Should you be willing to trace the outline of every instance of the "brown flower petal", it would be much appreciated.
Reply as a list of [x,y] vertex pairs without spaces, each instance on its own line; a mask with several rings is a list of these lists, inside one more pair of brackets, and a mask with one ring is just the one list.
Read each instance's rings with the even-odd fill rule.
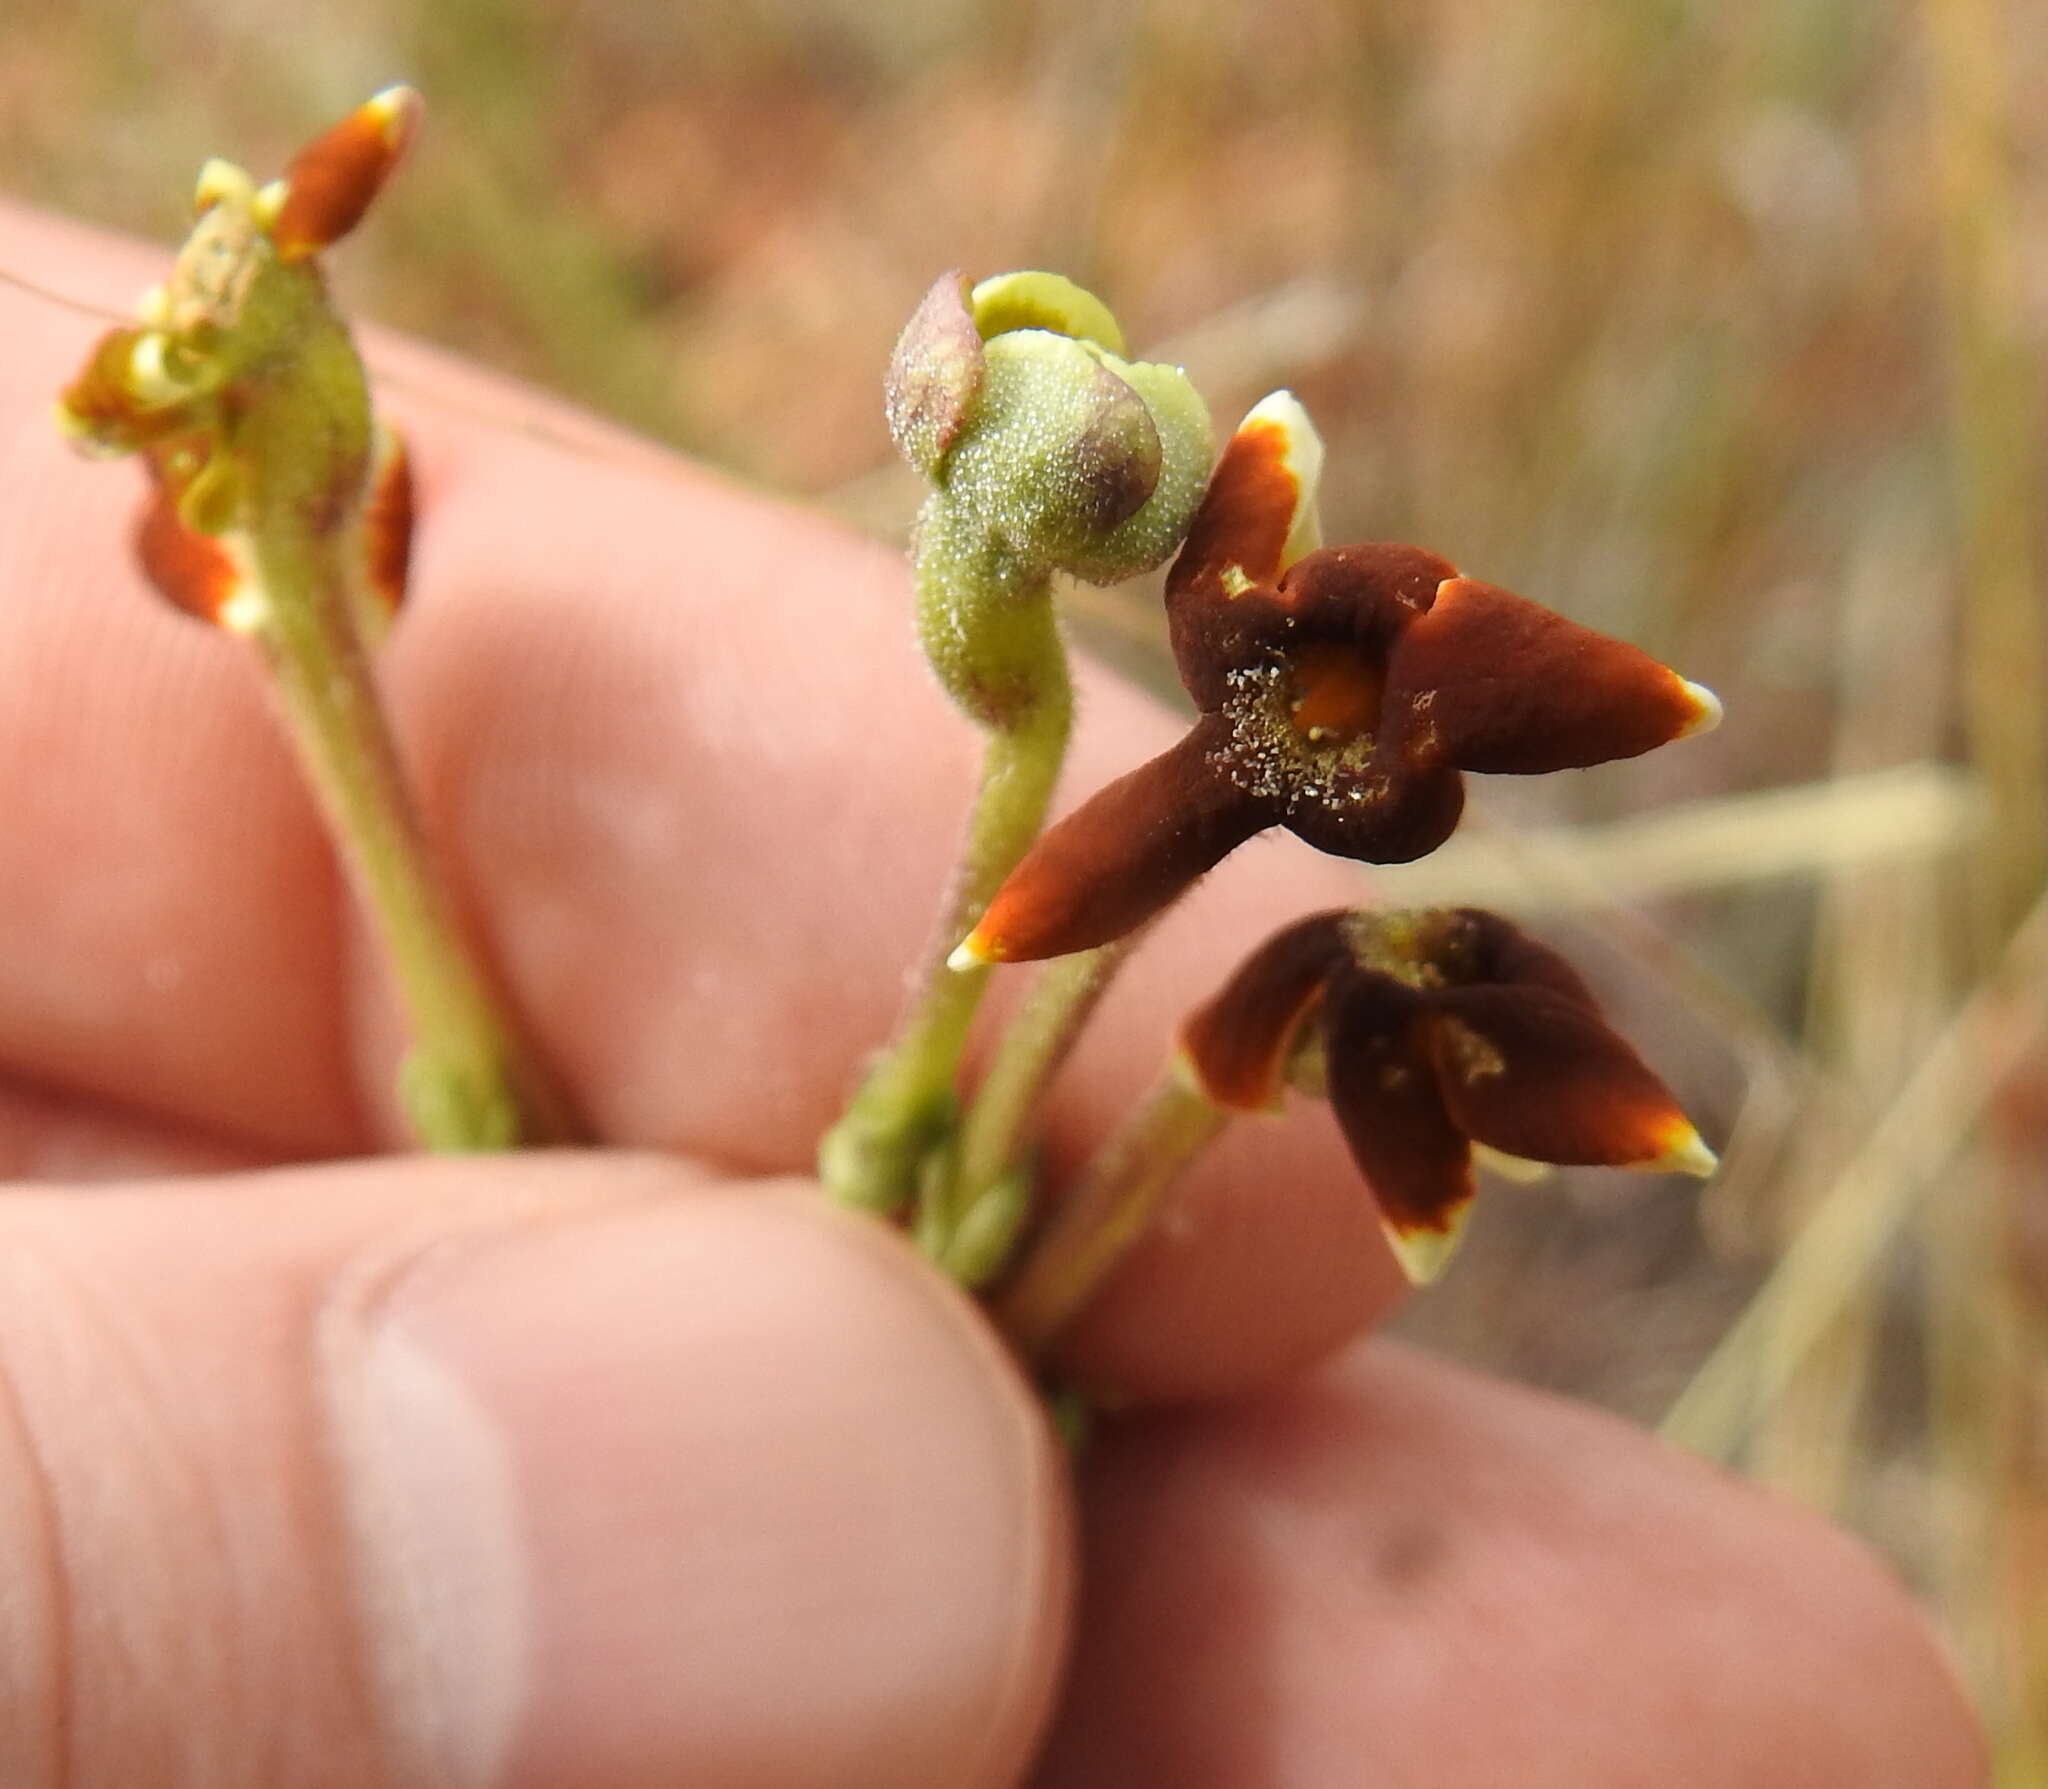
[[1322,457],[1320,438],[1293,394],[1280,390],[1253,408],[1224,447],[1185,541],[1167,576],[1165,598],[1175,657],[1189,691],[1206,711],[1220,706],[1227,688],[1222,679],[1232,665],[1241,663],[1247,641],[1287,625],[1271,589],[1293,558],[1317,545],[1315,498]]
[[1405,630],[1389,666],[1387,724],[1398,728],[1404,751],[1413,761],[1449,763],[1474,772],[1528,774],[1581,767],[1633,756],[1716,724],[1721,710],[1714,697],[1640,651],[1497,587],[1457,576],[1445,581],[1428,610]]
[[1387,864],[1410,862],[1428,854],[1450,837],[1461,817],[1465,794],[1461,777],[1446,766],[1414,772],[1392,769],[1372,787],[1373,799],[1355,802],[1295,800],[1284,822],[1290,831],[1320,851],[1364,862]]
[[397,612],[407,591],[415,513],[411,462],[402,438],[392,428],[380,427],[363,510],[368,585],[386,620]]
[[1440,1271],[1462,1229],[1474,1193],[1469,1147],[1446,1108],[1422,1030],[1423,998],[1380,975],[1351,981],[1331,1006],[1325,1024],[1328,1097],[1354,1159],[1369,1184],[1391,1243],[1409,1276],[1420,1284]]
[[1168,578],[1169,599],[1198,595],[1226,600],[1239,593],[1231,585],[1271,585],[1283,571],[1283,553],[1303,498],[1303,482],[1291,435],[1283,419],[1248,415],[1227,443],[1214,468],[1202,502]]
[[1205,1097],[1217,1105],[1251,1112],[1271,1109],[1280,1099],[1288,1055],[1303,1022],[1315,1009],[1331,971],[1352,959],[1345,929],[1348,913],[1341,909],[1312,915],[1276,933],[1242,964],[1223,989],[1184,1023],[1179,1045]]
[[213,625],[232,626],[232,601],[243,588],[243,577],[220,540],[189,528],[179,516],[174,497],[153,480],[148,501],[138,521],[134,543],[141,569],[154,587],[178,608]]
[[1155,915],[1225,855],[1277,817],[1269,806],[1246,795],[1217,771],[1211,761],[1221,724],[1205,718],[1175,747],[1108,786],[1044,834],[1001,887],[973,932],[954,955],[958,965],[1034,960],[1088,949],[1122,936]]
[[186,406],[175,403],[150,403],[138,394],[134,370],[135,351],[150,332],[135,326],[118,326],[101,335],[79,375],[61,392],[56,409],[60,425],[71,438],[91,452],[127,453],[190,427]]
[[422,108],[417,93],[400,85],[384,90],[302,148],[286,166],[284,194],[270,232],[279,257],[287,261],[301,260],[345,236],[359,222],[415,134]]
[[1667,1088],[1591,1008],[1542,988],[1470,986],[1429,994],[1425,1031],[1446,1107],[1459,1129],[1475,1140],[1512,1155],[1553,1163],[1711,1171],[1712,1158]]
[[1429,611],[1441,586],[1458,578],[1449,562],[1428,550],[1400,543],[1368,542],[1325,548],[1302,559],[1282,578],[1281,592],[1291,623],[1308,639],[1346,639],[1384,655],[1393,651],[1419,618]]
[[1470,959],[1470,968],[1451,978],[1461,982],[1549,989],[1598,1016],[1602,1008],[1587,982],[1567,959],[1501,916],[1480,908],[1452,909],[1452,936]]

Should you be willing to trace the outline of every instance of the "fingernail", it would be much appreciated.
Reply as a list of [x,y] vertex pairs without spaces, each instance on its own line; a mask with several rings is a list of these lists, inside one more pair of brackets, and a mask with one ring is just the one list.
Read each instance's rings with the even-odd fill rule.
[[888,1237],[794,1197],[698,1194],[429,1252],[369,1306],[338,1372],[374,1671],[397,1754],[427,1780],[458,1786],[559,1782],[910,1786],[1008,1781],[1026,1755],[1045,1708],[1063,1608],[1065,1540],[1056,1464],[1028,1399],[978,1322]]

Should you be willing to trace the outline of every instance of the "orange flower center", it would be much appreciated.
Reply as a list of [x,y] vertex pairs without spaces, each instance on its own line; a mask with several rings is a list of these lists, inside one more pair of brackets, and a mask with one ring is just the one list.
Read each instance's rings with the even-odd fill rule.
[[1384,673],[1356,647],[1342,644],[1312,644],[1300,648],[1290,655],[1292,686],[1291,718],[1296,729],[1312,743],[1342,745],[1372,731],[1378,723],[1385,684]]

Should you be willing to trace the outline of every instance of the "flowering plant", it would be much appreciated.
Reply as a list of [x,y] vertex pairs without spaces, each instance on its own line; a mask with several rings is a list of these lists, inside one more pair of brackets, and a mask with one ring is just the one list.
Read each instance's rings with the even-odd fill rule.
[[[1466,773],[1537,774],[1636,755],[1715,725],[1714,697],[1643,654],[1405,544],[1323,545],[1316,504],[1323,447],[1302,404],[1280,391],[1253,407],[1213,463],[1207,407],[1183,371],[1131,358],[1110,310],[1068,279],[1032,272],[935,282],[897,342],[885,394],[892,436],[930,488],[913,540],[917,633],[939,684],[985,740],[984,772],[960,857],[904,1014],[819,1146],[820,1177],[837,1200],[907,1222],[932,1260],[989,1298],[1020,1347],[1042,1351],[1101,1286],[1183,1165],[1233,1116],[1273,1109],[1289,1084],[1327,1094],[1401,1263],[1418,1280],[1442,1270],[1472,1196],[1472,1163],[1579,1162],[1708,1173],[1714,1160],[1668,1090],[1611,1029],[1575,971],[1502,918],[1477,911],[1317,913],[1269,940],[1190,1018],[1156,1089],[1061,1198],[1042,1183],[1030,1147],[1038,1099],[1151,921],[1250,835],[1280,826],[1323,852],[1374,864],[1432,852],[1459,824]],[[97,344],[58,405],[61,426],[85,450],[140,455],[150,483],[135,546],[147,578],[179,608],[252,641],[402,986],[414,1036],[400,1091],[421,1142],[455,1150],[577,1140],[582,1128],[453,913],[382,715],[372,655],[403,595],[414,506],[403,445],[372,414],[363,366],[323,281],[318,254],[357,225],[414,134],[419,103],[393,88],[314,139],[269,186],[217,161],[200,175],[193,229],[169,281]],[[1059,576],[1111,584],[1167,562],[1165,617],[1196,719],[1181,742],[1045,827],[1072,723],[1071,684],[1054,599]],[[969,1026],[995,966],[1054,957],[970,1088],[961,1068]]]

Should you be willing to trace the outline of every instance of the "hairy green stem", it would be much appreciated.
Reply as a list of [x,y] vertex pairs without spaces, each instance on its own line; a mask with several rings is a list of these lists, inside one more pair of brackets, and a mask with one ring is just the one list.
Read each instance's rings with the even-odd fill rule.
[[983,726],[986,737],[981,777],[956,869],[914,993],[890,1042],[873,1063],[845,1113],[820,1143],[819,1172],[829,1191],[843,1203],[884,1212],[901,1209],[916,1193],[926,1158],[950,1138],[956,1119],[955,1076],[968,1031],[989,977],[986,965],[954,970],[946,962],[1040,831],[1064,755],[1071,721],[1071,687],[1046,571],[1020,565],[955,520],[935,499],[920,524],[916,546],[917,620],[928,655],[952,698]]
[[1040,1355],[1097,1291],[1146,1228],[1164,1192],[1228,1122],[1229,1114],[1213,1105],[1171,1067],[1094,1157],[1028,1254],[1014,1283],[997,1303],[997,1319],[1026,1355]]
[[1017,1166],[1017,1155],[1040,1097],[1067,1057],[1117,973],[1142,934],[1136,934],[1053,962],[1042,971],[1024,1002],[1005,1030],[961,1126],[957,1166],[940,1201],[943,1228],[949,1232],[967,1223],[980,1204]]
[[263,609],[255,633],[269,664],[282,711],[303,765],[388,955],[412,1039],[399,1079],[401,1103],[422,1144],[440,1151],[468,1151],[580,1141],[579,1130],[559,1090],[527,1048],[463,935],[450,899],[432,865],[350,607],[351,571],[336,544],[304,530],[258,528],[250,535]]

